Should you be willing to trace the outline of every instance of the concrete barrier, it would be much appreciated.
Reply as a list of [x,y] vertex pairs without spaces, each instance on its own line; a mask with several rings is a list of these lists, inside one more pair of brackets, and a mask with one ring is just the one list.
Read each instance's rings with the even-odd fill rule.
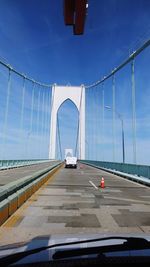
[[58,162],[58,163],[45,169],[41,171],[36,172],[35,174],[31,176],[27,176],[3,186],[0,189],[0,225],[2,225],[24,202],[29,199],[29,197],[37,191],[61,166],[63,162]]
[[17,209],[18,207],[18,200],[17,193],[16,193],[12,194],[12,195],[8,197],[8,213],[10,217]]
[[17,203],[18,209],[26,200],[26,195],[24,187],[23,189],[18,190],[17,193]]
[[6,199],[1,202],[0,203],[0,225],[1,225],[8,219],[9,215],[8,203],[9,203],[8,199]]

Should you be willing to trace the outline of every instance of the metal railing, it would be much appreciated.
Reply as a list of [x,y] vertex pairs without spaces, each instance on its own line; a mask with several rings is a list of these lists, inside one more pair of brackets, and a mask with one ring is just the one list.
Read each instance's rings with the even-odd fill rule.
[[35,160],[31,159],[33,160],[29,159],[31,160],[0,160],[0,170],[2,170],[12,168],[20,167],[30,165],[36,164],[43,163],[51,161],[52,160],[41,159],[43,160],[39,159],[33,159]]
[[103,167],[101,168],[109,169],[117,171],[124,173],[135,175],[139,177],[143,177],[148,178],[150,179],[150,166],[146,165],[129,164],[127,163],[117,163],[111,162],[99,161],[85,160],[81,160],[81,162],[94,165],[98,167]]

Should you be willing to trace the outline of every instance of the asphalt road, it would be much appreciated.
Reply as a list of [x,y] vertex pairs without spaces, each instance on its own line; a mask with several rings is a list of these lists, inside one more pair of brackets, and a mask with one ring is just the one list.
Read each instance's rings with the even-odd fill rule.
[[[8,220],[0,229],[0,244],[2,245],[10,243],[26,241],[32,238],[43,235],[79,234],[95,234],[99,233],[114,234],[130,233],[135,234],[150,234],[150,188],[127,180],[92,167],[87,166],[79,163],[77,169],[66,169],[63,167],[50,178],[48,182],[44,185],[18,210]],[[102,189],[98,187],[102,176],[105,180],[105,188]]]
[[50,166],[54,165],[57,161],[50,161],[52,162],[40,163],[32,165],[24,166],[25,167],[11,168],[13,169],[0,170],[0,186],[2,186],[11,182],[17,180],[26,176],[34,174],[34,173],[47,168]]

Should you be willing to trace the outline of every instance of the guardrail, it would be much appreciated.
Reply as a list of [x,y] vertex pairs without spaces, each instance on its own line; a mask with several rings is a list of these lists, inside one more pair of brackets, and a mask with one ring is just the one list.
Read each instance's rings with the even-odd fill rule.
[[58,161],[58,162],[51,166],[41,171],[36,172],[32,175],[21,178],[6,185],[0,187],[0,225],[2,225],[8,218],[10,216],[27,200],[30,196],[42,186],[57,169],[62,165],[62,161]]
[[36,164],[47,162],[51,161],[53,160],[48,160],[44,159],[40,160],[41,159],[36,159],[34,160],[0,160],[0,170],[2,170],[6,169],[19,167],[31,165]]
[[137,165],[133,164],[121,163],[108,162],[100,161],[84,160],[80,160],[80,162],[87,164],[91,166],[96,167],[101,169],[118,175],[129,179],[134,181],[149,185],[150,185],[150,166],[146,165]]

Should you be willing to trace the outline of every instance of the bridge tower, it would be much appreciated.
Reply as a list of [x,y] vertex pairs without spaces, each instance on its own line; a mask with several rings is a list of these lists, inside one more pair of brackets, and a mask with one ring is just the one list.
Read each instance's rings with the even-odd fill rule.
[[50,132],[49,153],[49,159],[54,159],[56,155],[56,135],[57,117],[57,113],[61,105],[68,99],[72,101],[74,103],[78,110],[79,114],[79,131],[78,135],[79,153],[79,159],[85,159],[85,87],[82,85],[77,87],[73,86],[61,86],[53,85],[52,89],[51,112],[51,119]]

